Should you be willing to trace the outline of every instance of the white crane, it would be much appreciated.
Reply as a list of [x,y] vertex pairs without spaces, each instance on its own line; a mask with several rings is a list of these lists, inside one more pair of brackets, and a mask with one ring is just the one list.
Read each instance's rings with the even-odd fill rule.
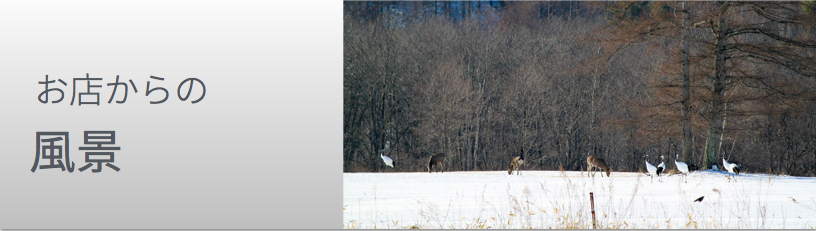
[[384,162],[386,166],[393,167],[391,168],[395,167],[393,165],[393,161],[390,157],[382,155],[382,152],[381,155],[380,155]]
[[[723,165],[726,170],[733,176],[733,174],[739,175],[739,172],[738,165],[734,163],[731,163],[727,162],[723,157]],[[734,180],[736,183],[736,179],[734,175]],[[730,179],[729,177],[729,181],[730,183]]]
[[682,162],[678,162],[677,160],[679,157],[680,156],[676,154],[675,164],[679,172],[680,170],[681,174],[681,182],[684,176],[685,176],[686,181],[684,182],[687,183],[687,176],[689,172],[688,166],[686,163]]
[[393,161],[390,157],[382,155],[384,154],[382,153],[390,150],[390,141],[387,141],[385,145],[385,148],[382,150],[381,151],[380,155],[382,160],[384,161],[385,165],[393,168]]
[[646,164],[647,170],[650,174],[650,179],[653,184],[653,178],[657,173],[657,168],[648,162],[648,155],[646,155],[644,160]]
[[658,176],[660,176],[660,182],[662,182],[662,177],[664,171],[665,173],[665,164],[663,160],[664,160],[664,156],[662,155],[661,155],[661,162],[657,167],[656,171]]

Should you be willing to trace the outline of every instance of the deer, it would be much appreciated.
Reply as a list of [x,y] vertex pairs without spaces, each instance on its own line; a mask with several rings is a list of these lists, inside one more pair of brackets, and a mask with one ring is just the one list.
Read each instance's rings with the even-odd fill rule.
[[428,166],[428,170],[430,174],[432,171],[433,166],[439,164],[441,173],[444,173],[444,161],[446,157],[445,153],[439,152],[433,155],[432,155],[429,161]]
[[[593,170],[593,166],[596,169],[600,168],[601,170],[606,172],[607,177],[611,176],[610,175],[611,170],[607,165],[603,159],[595,156],[589,156],[587,159],[588,166],[587,171],[588,169],[588,178],[590,175],[591,170]],[[594,178],[594,171],[592,175]]]
[[524,163],[523,149],[521,149],[521,153],[520,156],[514,157],[511,161],[508,171],[508,175],[512,175],[512,172],[515,168],[517,175],[520,175],[520,170],[523,169],[522,167]]

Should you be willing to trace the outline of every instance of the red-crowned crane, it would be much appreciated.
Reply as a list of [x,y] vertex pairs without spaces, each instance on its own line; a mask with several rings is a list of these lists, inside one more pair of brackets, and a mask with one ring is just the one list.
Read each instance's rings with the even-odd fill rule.
[[657,167],[656,171],[658,176],[660,177],[659,181],[662,182],[662,177],[663,173],[665,170],[664,156],[662,154],[661,157],[661,162]]
[[380,155],[382,160],[384,161],[385,165],[393,168],[394,167],[393,163],[394,163],[392,159],[390,157],[383,155],[383,153],[390,150],[390,141],[387,141],[383,150],[381,150]]
[[[734,174],[739,175],[739,169],[737,164],[727,162],[723,157],[723,165],[727,170],[734,178],[735,183],[736,182],[736,178]],[[730,179],[729,177],[729,181],[730,183]]]
[[653,182],[653,178],[656,174],[657,176],[657,168],[653,165],[649,163],[647,159],[648,159],[648,155],[646,155],[644,161],[646,163],[647,171],[649,172],[651,179],[650,177],[650,182],[654,183]]
[[678,162],[677,160],[679,156],[680,155],[676,155],[675,164],[679,172],[680,170],[681,174],[681,182],[684,176],[686,180],[685,183],[687,183],[687,176],[689,172],[688,166],[686,163],[682,162]]

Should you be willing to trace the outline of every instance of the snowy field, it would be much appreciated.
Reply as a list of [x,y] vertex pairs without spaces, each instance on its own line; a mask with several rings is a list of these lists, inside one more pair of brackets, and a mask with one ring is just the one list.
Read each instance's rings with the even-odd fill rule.
[[[774,176],[762,174],[742,174],[729,183],[728,173],[710,171],[697,171],[690,174],[687,183],[681,183],[679,175],[664,176],[662,183],[655,178],[653,184],[645,173],[613,172],[611,178],[603,177],[598,172],[593,179],[586,176],[586,172],[524,171],[521,176],[508,175],[506,171],[487,172],[403,173],[344,173],[343,216],[345,228],[467,228],[471,229],[492,228],[592,228],[589,192],[594,193],[597,228],[752,228],[816,229],[816,178],[807,177]],[[703,202],[692,202],[700,196],[704,196]]]

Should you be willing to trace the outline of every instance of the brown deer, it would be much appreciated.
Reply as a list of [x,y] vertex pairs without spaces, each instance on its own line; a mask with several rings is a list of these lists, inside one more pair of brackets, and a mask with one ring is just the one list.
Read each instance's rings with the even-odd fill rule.
[[444,161],[446,157],[446,155],[444,153],[440,152],[435,154],[430,158],[428,165],[428,170],[430,174],[432,171],[433,166],[438,164],[440,167],[441,174],[442,173],[444,173]]
[[[588,168],[587,167],[588,175],[589,178],[590,174],[590,173],[594,166],[594,170],[596,170],[599,168],[603,171],[605,171],[608,178],[610,175],[611,169],[609,168],[603,159],[595,156],[590,156],[587,158]],[[594,172],[592,172],[592,176],[594,177]]]
[[520,156],[518,156],[512,159],[509,167],[508,174],[511,175],[512,175],[512,171],[515,169],[517,173],[517,175],[520,175],[520,170],[523,169],[522,167],[524,163],[523,150],[522,148]]

